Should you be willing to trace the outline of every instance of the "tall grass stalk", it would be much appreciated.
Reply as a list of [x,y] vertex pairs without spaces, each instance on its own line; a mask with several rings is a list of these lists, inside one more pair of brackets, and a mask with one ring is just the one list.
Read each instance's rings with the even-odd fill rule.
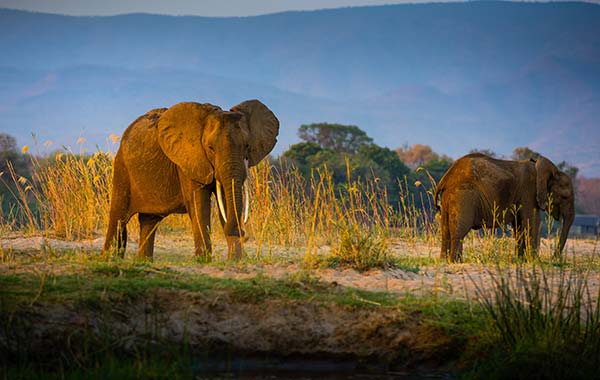
[[531,368],[538,378],[563,378],[565,369],[570,368],[590,374],[600,370],[600,289],[592,293],[588,284],[588,269],[566,269],[552,270],[537,266],[528,269],[518,264],[515,269],[499,269],[489,273],[493,283],[492,290],[487,290],[480,284],[475,284],[480,301],[487,312],[493,325],[493,339],[498,339],[501,343],[498,348],[502,353],[494,365],[502,368],[502,372],[519,369],[524,367]]
[[112,158],[108,153],[98,152],[90,156],[57,153],[51,161],[43,164],[39,160],[34,160],[35,175],[34,180],[37,184],[37,197],[39,201],[41,218],[41,225],[51,230],[57,235],[68,240],[92,237],[107,224],[109,204],[109,196],[112,179]]
[[[293,247],[308,247],[308,253],[313,254],[323,245],[333,245],[339,243],[340,231],[361,229],[365,231],[375,231],[386,236],[404,234],[414,238],[425,235],[430,239],[437,233],[437,227],[427,206],[417,207],[406,177],[401,184],[399,204],[391,204],[389,192],[374,175],[372,180],[355,178],[348,161],[346,167],[347,183],[335,184],[332,171],[325,167],[315,168],[305,177],[292,164],[282,158],[275,162],[265,161],[251,169],[250,181],[251,203],[250,221],[243,227],[257,246],[256,255],[260,255],[264,248],[279,245]],[[24,221],[20,225],[34,231],[51,234],[69,240],[95,237],[104,233],[108,219],[110,194],[112,182],[112,153],[98,152],[92,155],[74,154],[68,150],[44,158],[31,156],[34,174],[32,181],[23,179],[13,171],[11,181],[17,186],[14,195],[18,213]],[[189,221],[186,215],[169,217],[160,224],[161,229],[189,229]],[[218,239],[222,236],[217,210],[213,205],[211,234]],[[421,192],[419,204],[433,207],[430,192]],[[135,231],[135,226],[130,226],[131,230]]]
[[[37,195],[30,180],[16,173],[13,164],[7,161],[7,167],[8,173],[0,173],[0,180],[2,184],[10,193],[15,203],[9,212],[7,221],[6,216],[2,215],[2,222],[12,225],[24,226],[25,229],[31,232],[39,229],[40,225],[37,215],[32,206],[32,201],[37,200]],[[10,178],[8,181],[4,177],[5,174]]]

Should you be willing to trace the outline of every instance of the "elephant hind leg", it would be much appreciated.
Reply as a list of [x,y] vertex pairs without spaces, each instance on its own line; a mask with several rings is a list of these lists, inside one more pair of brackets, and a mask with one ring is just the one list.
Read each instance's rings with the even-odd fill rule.
[[450,262],[461,262],[462,260],[463,248],[463,241],[464,235],[463,238],[455,238],[451,239],[450,246]]
[[115,249],[116,254],[123,259],[125,253],[127,241],[127,219],[123,218],[115,217],[114,220],[111,216],[109,223],[103,248],[103,254],[110,254],[112,249]]
[[[459,262],[462,260],[463,248],[463,240],[473,226],[474,214],[474,210],[469,207],[463,207],[460,209],[453,208],[449,213],[448,220],[449,218],[450,250],[449,261],[454,262]],[[472,203],[469,198],[466,202],[463,200],[457,204],[462,205],[471,205]]]
[[138,254],[138,258],[151,261],[153,258],[154,242],[155,238],[156,228],[158,224],[164,217],[159,215],[139,213],[138,216],[140,227],[140,233]]
[[130,186],[128,174],[118,152],[114,166],[113,185],[111,194],[109,219],[105,241],[103,248],[103,254],[108,255],[115,253],[122,258],[124,257],[127,241],[127,224],[131,216],[130,209]]
[[127,224],[130,218],[128,214],[128,194],[114,194],[117,192],[113,192],[113,198],[111,202],[111,206],[107,231],[103,248],[103,255],[111,254],[113,249],[119,257],[123,258],[125,253],[127,241]]
[[448,213],[445,207],[444,209],[443,207],[441,215],[441,235],[442,243],[441,250],[440,259],[447,260],[450,252],[450,233],[448,217]]

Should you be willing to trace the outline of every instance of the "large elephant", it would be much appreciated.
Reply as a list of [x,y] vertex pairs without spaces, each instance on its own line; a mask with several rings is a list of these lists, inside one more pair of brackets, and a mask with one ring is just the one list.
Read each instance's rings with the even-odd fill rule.
[[247,100],[227,111],[213,105],[190,102],[177,104],[168,109],[154,109],[134,121],[125,131],[114,163],[114,172],[109,221],[104,248],[105,253],[115,248],[120,256],[124,255],[127,239],[127,222],[137,212],[140,226],[139,256],[152,260],[156,225],[166,216],[173,213],[188,213],[191,221],[196,255],[205,260],[211,260],[212,248],[210,236],[210,211],[211,195],[215,192],[220,212],[220,219],[228,245],[229,259],[238,259],[242,256],[241,239],[244,235],[242,225],[247,217],[248,207],[246,180],[249,166],[257,165],[273,148],[276,142],[279,129],[278,118],[259,100]]
[[541,156],[537,160],[511,161],[495,159],[479,153],[473,153],[460,158],[449,168],[440,181],[434,194],[434,201],[439,210],[438,196],[441,197],[441,230],[442,238],[441,257],[450,261],[460,261],[462,256],[462,240],[471,229],[512,224],[518,253],[522,257],[528,246],[535,255],[539,247],[540,237],[540,210],[549,210],[555,220],[562,219],[560,239],[554,255],[559,256],[563,250],[574,216],[574,191],[570,177],[555,166],[551,161]]

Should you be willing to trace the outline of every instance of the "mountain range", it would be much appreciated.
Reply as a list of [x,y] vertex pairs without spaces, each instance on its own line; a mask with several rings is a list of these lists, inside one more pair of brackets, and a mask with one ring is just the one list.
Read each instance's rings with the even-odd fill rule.
[[[49,149],[69,144],[73,150],[113,148],[107,136],[121,133],[131,121],[152,108],[169,106],[182,101],[210,102],[226,109],[246,99],[258,98],[270,107],[282,122],[276,155],[298,141],[297,130],[302,123],[329,122],[357,125],[373,137],[376,143],[393,149],[404,144],[430,144],[435,151],[457,158],[473,149],[490,149],[507,157],[516,146],[528,146],[555,161],[565,160],[578,167],[584,176],[600,176],[600,5],[574,2],[524,3],[486,1],[482,2],[408,4],[283,13],[250,17],[216,18],[138,14],[103,17],[78,17],[0,9],[0,131],[16,136],[20,144],[30,144],[32,131],[40,145],[47,140],[55,141]],[[74,142],[82,136],[88,140],[80,147]]]

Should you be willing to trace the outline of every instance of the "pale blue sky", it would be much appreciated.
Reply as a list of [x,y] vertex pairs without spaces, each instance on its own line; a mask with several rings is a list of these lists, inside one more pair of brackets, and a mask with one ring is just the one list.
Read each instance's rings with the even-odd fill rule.
[[[438,2],[460,2],[469,0],[0,0],[0,8],[7,8],[73,15],[111,15],[129,13],[146,13],[180,15],[193,15],[213,17],[232,16],[249,16],[294,10],[309,10],[357,6],[409,3]],[[600,0],[583,0],[587,2],[600,3]],[[568,0],[547,0],[551,1],[570,1]]]
[[[0,8],[7,8],[73,15],[109,15],[138,12],[164,14],[182,15],[217,16],[244,16],[264,14],[292,10],[308,10],[354,6],[425,2],[429,0],[173,0],[169,1],[161,0],[43,0],[0,0]],[[436,0],[436,2],[453,1],[458,0]]]

